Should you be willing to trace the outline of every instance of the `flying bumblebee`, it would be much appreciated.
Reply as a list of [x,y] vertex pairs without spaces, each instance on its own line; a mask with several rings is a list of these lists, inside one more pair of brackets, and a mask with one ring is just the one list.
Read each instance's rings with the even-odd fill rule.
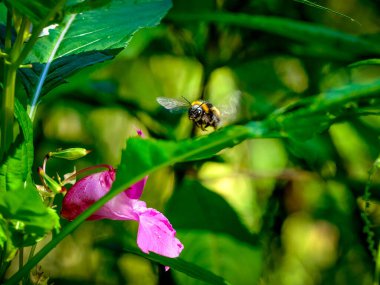
[[221,114],[219,110],[209,102],[202,100],[198,100],[191,102],[183,97],[184,101],[172,98],[162,97],[157,97],[157,102],[166,109],[170,111],[175,111],[188,109],[188,118],[193,121],[196,126],[200,128],[204,131],[207,127],[212,126],[215,130],[221,122]]

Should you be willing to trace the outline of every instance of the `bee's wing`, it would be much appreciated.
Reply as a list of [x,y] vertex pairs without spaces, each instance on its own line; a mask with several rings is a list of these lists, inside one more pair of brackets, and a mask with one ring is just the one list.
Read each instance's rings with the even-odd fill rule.
[[230,96],[228,102],[224,104],[222,104],[219,108],[221,115],[223,125],[230,123],[236,119],[238,115],[240,106],[241,91],[237,90]]
[[180,111],[188,108],[189,107],[189,103],[185,102],[185,101],[173,98],[161,97],[157,97],[156,99],[158,103],[166,109],[170,110],[171,112]]

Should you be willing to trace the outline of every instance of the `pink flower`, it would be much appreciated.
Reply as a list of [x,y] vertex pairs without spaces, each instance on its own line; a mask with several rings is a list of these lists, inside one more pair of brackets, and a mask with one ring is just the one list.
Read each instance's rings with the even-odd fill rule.
[[[182,244],[175,236],[176,232],[166,217],[158,211],[152,208],[147,208],[144,201],[139,200],[146,182],[147,176],[144,179],[138,182],[106,203],[96,212],[87,219],[90,220],[108,219],[117,220],[134,220],[139,222],[137,238],[137,243],[141,250],[146,253],[153,252],[165,256],[173,258],[178,257],[183,248]],[[75,183],[65,196],[63,201],[61,215],[68,220],[72,220],[109,191],[115,179],[115,170],[109,165],[109,170],[97,173],[87,176]]]

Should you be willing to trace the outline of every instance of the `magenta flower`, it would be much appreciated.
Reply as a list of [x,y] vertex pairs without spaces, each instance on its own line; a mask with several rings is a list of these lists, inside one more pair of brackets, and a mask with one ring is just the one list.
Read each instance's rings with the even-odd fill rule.
[[[141,250],[146,253],[153,252],[165,256],[173,258],[178,257],[183,248],[182,244],[175,236],[176,232],[166,217],[158,211],[152,208],[147,208],[144,201],[139,200],[146,182],[147,176],[144,179],[138,182],[106,203],[96,212],[87,219],[90,220],[108,219],[117,220],[134,220],[139,222],[137,238],[137,243]],[[72,220],[109,191],[115,179],[115,170],[110,165],[108,170],[87,176],[75,183],[65,196],[63,201],[61,215],[68,220]]]

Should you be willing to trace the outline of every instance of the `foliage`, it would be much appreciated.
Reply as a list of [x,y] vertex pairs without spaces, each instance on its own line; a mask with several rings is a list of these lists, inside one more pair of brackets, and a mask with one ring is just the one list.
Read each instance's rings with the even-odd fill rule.
[[[77,282],[105,284],[138,283],[127,269],[136,267],[141,276],[153,276],[148,284],[201,284],[290,284],[297,283],[324,284],[379,284],[379,199],[376,172],[378,166],[379,110],[379,38],[371,33],[376,30],[377,2],[355,0],[344,7],[338,4],[325,7],[309,1],[196,1],[170,0],[22,1],[7,0],[0,3],[2,92],[0,130],[0,280],[6,284],[27,284],[35,279],[29,274],[39,262],[51,272],[51,281],[59,284]],[[92,223],[83,223],[108,201],[148,175],[148,191],[144,191],[144,200],[165,211],[185,248],[178,260],[142,253],[131,241],[136,229],[119,221],[97,221]],[[91,154],[74,162],[76,169],[84,169],[99,162],[118,165],[116,179],[110,191],[70,223],[59,219],[62,200],[72,173],[73,163],[45,156],[59,148],[80,148],[87,155],[86,149],[93,149]],[[184,114],[167,112],[156,103],[159,96],[192,100],[200,98],[211,102],[220,109],[223,123],[217,130],[202,131],[195,127]],[[71,267],[51,267],[47,254],[56,246],[55,259],[71,254],[66,238],[69,234],[84,254],[72,261]],[[169,272],[160,269],[138,267],[139,262],[119,265],[132,254],[144,257],[142,262],[170,266]],[[95,251],[101,255],[104,270],[91,271],[89,256]],[[52,181],[63,194],[50,192],[46,180]],[[53,237],[36,252],[36,244],[49,235]],[[142,129],[147,138],[135,137],[135,129]],[[38,166],[43,185],[38,185]],[[22,255],[29,250],[25,264]]]

